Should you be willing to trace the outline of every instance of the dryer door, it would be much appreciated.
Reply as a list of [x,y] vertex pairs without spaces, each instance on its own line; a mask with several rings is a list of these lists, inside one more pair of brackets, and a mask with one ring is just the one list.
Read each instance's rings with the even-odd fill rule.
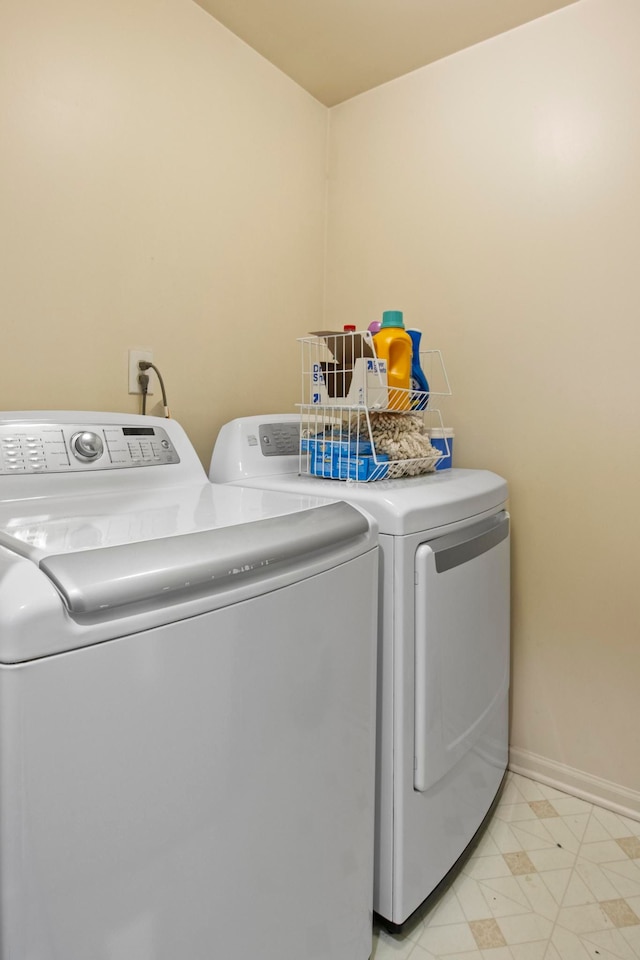
[[506,766],[505,737],[509,676],[509,516],[505,511],[453,533],[421,545],[416,552],[415,667],[415,742],[414,789],[426,792],[471,750],[479,753],[493,766]]

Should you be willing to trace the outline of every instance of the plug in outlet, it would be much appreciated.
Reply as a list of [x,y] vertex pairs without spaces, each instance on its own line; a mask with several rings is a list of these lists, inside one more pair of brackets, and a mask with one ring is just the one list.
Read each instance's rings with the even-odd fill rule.
[[[139,361],[144,361],[153,362],[153,351],[149,349],[129,349],[128,358],[128,390],[129,394],[141,394],[141,388],[138,379],[140,371],[138,365]],[[148,396],[153,395],[152,390],[148,390]]]

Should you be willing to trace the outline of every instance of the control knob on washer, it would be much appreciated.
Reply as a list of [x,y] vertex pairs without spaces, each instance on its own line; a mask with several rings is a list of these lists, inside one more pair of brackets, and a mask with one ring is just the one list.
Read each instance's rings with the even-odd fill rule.
[[92,461],[97,459],[102,455],[104,448],[101,438],[96,434],[90,431],[83,431],[73,435],[71,439],[71,448],[74,455],[79,459],[85,461]]

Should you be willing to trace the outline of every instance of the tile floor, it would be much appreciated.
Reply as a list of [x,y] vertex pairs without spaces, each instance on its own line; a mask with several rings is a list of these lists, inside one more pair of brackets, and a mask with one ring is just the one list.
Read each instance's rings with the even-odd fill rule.
[[376,924],[372,960],[535,960],[640,960],[640,824],[528,779],[510,772],[499,804],[477,848],[453,883],[430,909],[418,915],[402,936],[392,936]]

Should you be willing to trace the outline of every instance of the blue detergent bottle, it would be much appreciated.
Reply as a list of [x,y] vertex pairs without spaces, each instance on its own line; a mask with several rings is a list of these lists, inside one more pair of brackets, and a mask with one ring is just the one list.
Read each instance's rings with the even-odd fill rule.
[[412,341],[411,391],[411,408],[417,410],[425,410],[429,401],[429,384],[420,362],[420,343],[422,335],[421,331],[414,328],[406,329]]

